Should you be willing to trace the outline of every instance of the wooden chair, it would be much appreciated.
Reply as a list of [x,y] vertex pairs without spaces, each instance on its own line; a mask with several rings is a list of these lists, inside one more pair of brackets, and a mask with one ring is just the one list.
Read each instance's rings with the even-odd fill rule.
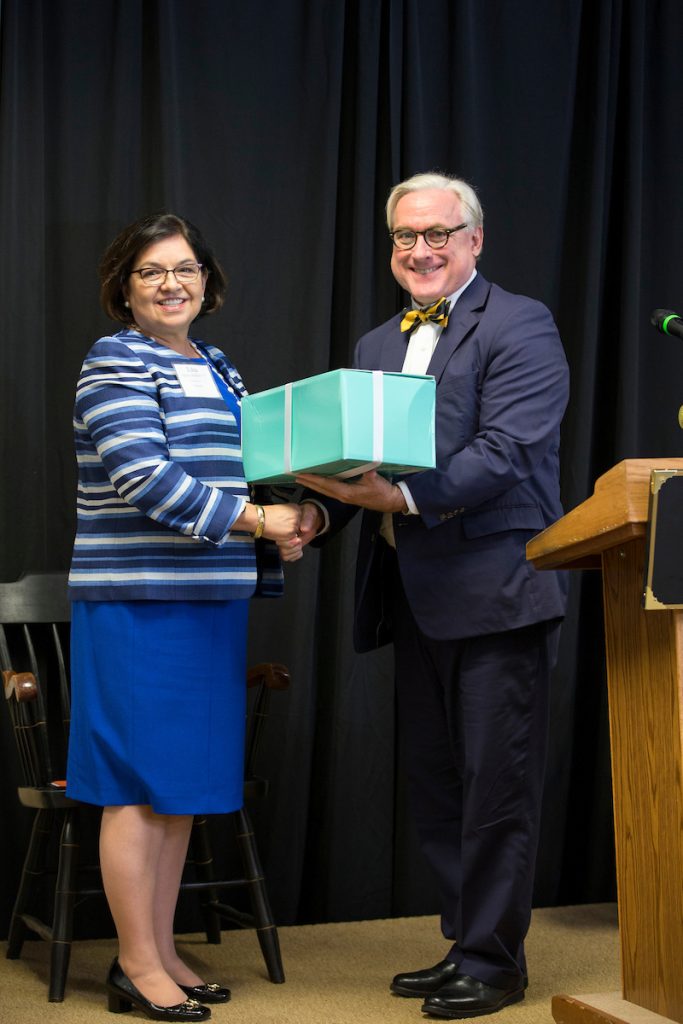
[[[248,718],[245,751],[244,806],[231,815],[236,831],[236,836],[244,871],[243,877],[216,880],[211,849],[209,818],[205,816],[195,816],[188,864],[194,863],[198,881],[184,881],[180,891],[198,891],[207,895],[202,901],[207,941],[217,943],[221,941],[220,922],[225,920],[244,928],[255,928],[270,980],[277,984],[285,981],[277,931],[273,918],[253,827],[247,806],[252,801],[267,796],[269,782],[254,773],[255,757],[268,712],[272,692],[287,689],[290,681],[289,671],[279,663],[260,663],[247,671],[247,686],[255,691]],[[220,890],[247,886],[253,912],[247,913],[221,901],[218,894]]]
[[[81,818],[92,808],[66,797],[65,766],[70,713],[69,664],[70,609],[64,573],[39,573],[23,576],[13,583],[0,583],[0,661],[6,701],[16,741],[20,776],[18,795],[21,804],[34,812],[32,829],[9,928],[7,958],[19,958],[27,932],[34,932],[51,944],[48,1000],[60,1003],[64,998],[71,948],[75,905],[86,897],[103,894],[98,866],[79,865]],[[199,893],[208,942],[220,943],[222,919],[246,928],[255,928],[271,982],[285,981],[279,945],[250,816],[245,806],[232,814],[244,874],[236,878],[215,877],[209,819],[198,815],[194,821],[187,867],[181,890]],[[245,768],[245,802],[266,796],[269,783],[254,773],[254,762],[272,691],[287,689],[290,675],[283,665],[267,663],[250,668],[246,684],[254,689],[247,725]],[[221,890],[246,886],[253,911],[249,914],[220,900]],[[52,908],[40,916],[35,908],[41,901],[43,882],[54,878],[50,901]],[[55,852],[51,837],[59,831]]]

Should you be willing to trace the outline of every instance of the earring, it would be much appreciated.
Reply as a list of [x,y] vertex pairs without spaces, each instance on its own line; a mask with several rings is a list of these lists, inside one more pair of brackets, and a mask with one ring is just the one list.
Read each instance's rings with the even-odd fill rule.
[[130,304],[128,300],[126,300],[124,301],[124,305],[126,308],[130,308]]

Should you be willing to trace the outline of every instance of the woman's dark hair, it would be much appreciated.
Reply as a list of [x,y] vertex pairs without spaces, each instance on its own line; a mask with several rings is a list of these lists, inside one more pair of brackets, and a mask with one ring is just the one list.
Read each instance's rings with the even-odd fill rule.
[[181,235],[192,249],[197,261],[208,274],[204,295],[205,299],[199,317],[219,310],[223,303],[226,286],[225,276],[220,265],[200,233],[192,223],[177,215],[162,211],[137,220],[123,229],[111,243],[103,255],[99,266],[100,286],[100,301],[103,309],[110,318],[124,324],[131,324],[134,318],[131,309],[125,305],[124,287],[139,253],[149,246],[166,238]]

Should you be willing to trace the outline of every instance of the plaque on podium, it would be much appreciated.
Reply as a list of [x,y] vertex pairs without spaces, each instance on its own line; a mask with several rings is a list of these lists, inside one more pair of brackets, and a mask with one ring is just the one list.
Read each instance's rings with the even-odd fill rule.
[[649,610],[683,609],[683,545],[681,541],[681,532],[683,525],[683,469],[653,469],[651,473],[650,496],[646,550],[646,573],[643,597],[644,607]]

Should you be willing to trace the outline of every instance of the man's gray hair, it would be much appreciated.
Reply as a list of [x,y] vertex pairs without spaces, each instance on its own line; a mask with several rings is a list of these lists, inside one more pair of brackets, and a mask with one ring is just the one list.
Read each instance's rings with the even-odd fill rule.
[[474,228],[483,226],[483,210],[475,191],[472,186],[462,179],[444,175],[434,172],[416,174],[394,186],[389,195],[386,206],[386,214],[389,231],[393,230],[393,218],[396,206],[399,200],[408,193],[430,189],[438,189],[455,193],[461,201],[463,212],[469,226]]

